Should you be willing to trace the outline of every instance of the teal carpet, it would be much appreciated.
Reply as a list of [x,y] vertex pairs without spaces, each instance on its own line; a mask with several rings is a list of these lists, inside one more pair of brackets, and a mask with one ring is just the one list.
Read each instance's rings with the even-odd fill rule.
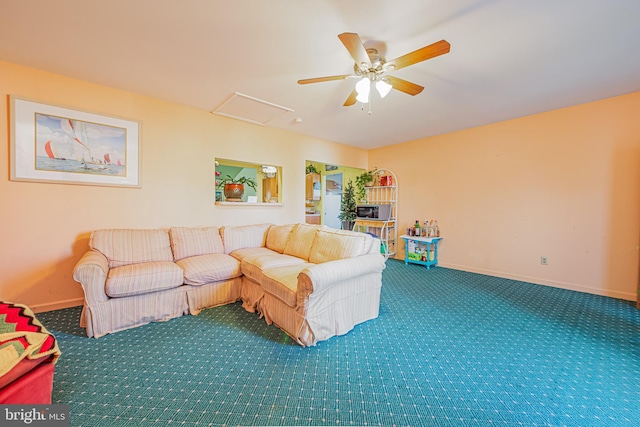
[[40,314],[39,319],[56,335],[63,354],[56,367],[53,402],[70,405],[72,426],[121,426],[320,425],[447,426],[640,426],[640,313],[631,302],[442,268],[429,269],[390,259],[384,274],[379,318],[356,327],[353,331],[310,348],[301,348],[279,330],[236,304],[205,310],[201,314],[148,325],[96,339],[87,339],[79,325],[79,307]]

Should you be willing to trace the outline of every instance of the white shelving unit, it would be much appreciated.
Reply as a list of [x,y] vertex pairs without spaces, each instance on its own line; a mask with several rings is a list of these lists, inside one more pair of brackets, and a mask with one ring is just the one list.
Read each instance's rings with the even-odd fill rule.
[[365,232],[369,232],[378,236],[381,240],[384,250],[385,260],[396,255],[397,251],[398,238],[397,223],[398,214],[397,203],[397,193],[398,185],[396,176],[392,171],[383,168],[378,170],[375,176],[375,185],[371,187],[365,187],[367,204],[386,204],[391,205],[391,215],[388,221],[357,219],[354,225],[354,230]]

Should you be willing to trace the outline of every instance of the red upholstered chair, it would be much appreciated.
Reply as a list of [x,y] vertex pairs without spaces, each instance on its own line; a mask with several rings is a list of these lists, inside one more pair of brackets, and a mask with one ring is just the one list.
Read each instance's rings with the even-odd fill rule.
[[36,318],[33,312],[25,305],[4,302],[0,302],[0,404],[51,404],[53,384],[54,366],[61,353],[59,349],[55,338]]

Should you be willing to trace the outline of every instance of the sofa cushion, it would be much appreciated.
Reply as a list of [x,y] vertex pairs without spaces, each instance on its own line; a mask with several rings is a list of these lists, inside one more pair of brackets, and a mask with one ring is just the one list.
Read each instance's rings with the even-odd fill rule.
[[277,253],[273,253],[271,254],[266,254],[258,257],[250,258],[243,260],[242,264],[250,264],[262,270],[292,265],[300,265],[305,263],[304,259],[299,258],[289,255]]
[[220,253],[218,254],[209,254],[183,258],[175,263],[184,270],[184,282],[191,285],[202,285],[230,279],[241,276],[240,263],[238,260],[227,254]]
[[90,248],[98,251],[107,257],[109,268],[113,268],[126,265],[158,261],[173,261],[173,256],[170,243],[168,231],[159,229],[107,229],[92,231],[90,239]]
[[223,227],[221,233],[224,245],[225,253],[229,254],[235,250],[244,248],[263,247],[265,246],[267,232],[271,224],[258,224],[256,225]]
[[280,253],[284,252],[286,245],[292,233],[295,224],[287,224],[289,225],[272,226],[269,228],[266,241],[266,247]]
[[279,253],[267,248],[247,248],[233,251],[231,255],[241,260],[241,270],[243,274],[258,282],[262,281],[262,270],[293,265],[298,265],[305,264],[305,260],[289,255]]
[[254,248],[247,248],[239,249],[235,250],[229,254],[240,261],[243,261],[247,259],[252,259],[264,255],[269,255],[277,253],[272,250],[265,247],[256,247]]
[[316,264],[363,255],[369,252],[373,241],[373,238],[367,234],[342,230],[322,229],[316,235],[309,256],[309,261]]
[[318,231],[323,228],[321,225],[297,224],[294,227],[284,250],[285,254],[294,256],[302,259],[306,261],[308,260],[311,247]]
[[105,292],[110,297],[126,297],[169,289],[181,286],[184,280],[183,275],[183,270],[172,261],[156,261],[150,262],[133,264],[117,267],[110,269],[105,286]]
[[219,253],[224,253],[224,246],[217,227],[188,228],[186,227],[172,227],[169,231],[174,260],[177,261],[189,257],[208,254]]
[[291,265],[301,264],[305,262],[304,260],[290,255],[282,254],[267,248],[261,247],[263,248],[248,248],[236,250],[230,254],[233,257],[244,263],[252,264],[262,269]]
[[298,276],[301,271],[313,264],[304,263],[303,264],[293,265],[263,270],[260,284],[263,289],[278,298],[291,307],[295,307],[297,303],[297,290]]

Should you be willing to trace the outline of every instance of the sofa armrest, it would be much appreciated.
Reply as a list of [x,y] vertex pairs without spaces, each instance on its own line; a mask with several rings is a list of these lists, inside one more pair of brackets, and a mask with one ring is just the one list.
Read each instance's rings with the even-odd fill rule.
[[329,288],[334,284],[340,282],[359,276],[370,273],[381,273],[386,266],[384,257],[377,252],[376,254],[368,254],[351,258],[326,262],[308,267],[302,270],[298,278],[298,296],[307,296],[313,292],[318,293]]
[[80,283],[84,291],[86,303],[91,306],[109,299],[105,292],[105,286],[107,277],[109,270],[107,259],[102,253],[94,250],[90,250],[83,255],[74,268],[73,279]]

